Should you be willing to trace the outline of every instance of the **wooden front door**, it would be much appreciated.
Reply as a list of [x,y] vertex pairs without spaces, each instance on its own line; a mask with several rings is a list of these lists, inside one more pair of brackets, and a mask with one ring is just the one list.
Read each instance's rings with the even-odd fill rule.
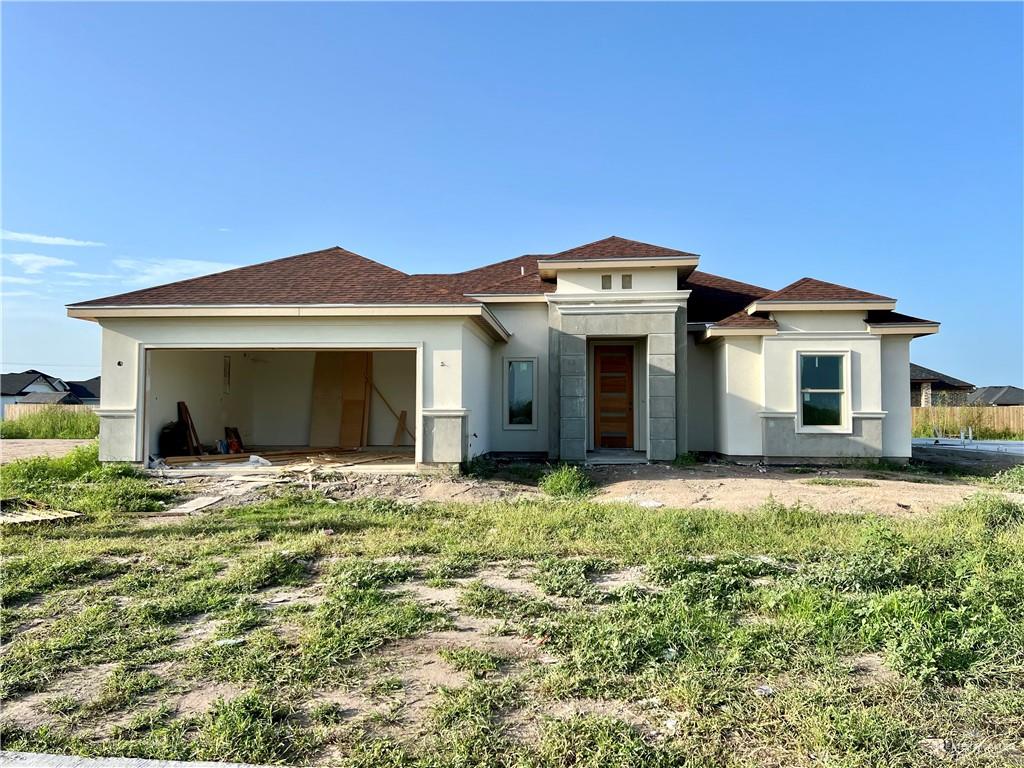
[[634,432],[633,375],[634,348],[630,346],[595,346],[594,351],[594,443],[595,449],[632,449]]

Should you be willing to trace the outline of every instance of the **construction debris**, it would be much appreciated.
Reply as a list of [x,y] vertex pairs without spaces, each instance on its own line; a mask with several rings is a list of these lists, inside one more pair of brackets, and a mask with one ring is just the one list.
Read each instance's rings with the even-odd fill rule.
[[65,510],[55,509],[35,500],[18,498],[0,499],[0,524],[44,521],[80,517],[81,513]]

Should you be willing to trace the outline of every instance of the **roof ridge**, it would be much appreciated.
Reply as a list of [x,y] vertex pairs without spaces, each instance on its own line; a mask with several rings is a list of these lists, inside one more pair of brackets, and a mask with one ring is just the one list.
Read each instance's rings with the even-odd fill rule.
[[816,287],[835,289],[857,295],[844,298],[830,298],[822,300],[834,301],[855,300],[896,301],[890,297],[872,293],[816,278],[805,276],[759,299],[761,301],[785,300],[788,294],[792,294],[799,287],[812,285]]
[[232,274],[253,271],[264,271],[276,265],[305,258],[332,255],[353,257],[391,273],[388,277],[409,277],[409,275],[382,263],[336,245],[328,248],[282,257],[252,264],[243,265],[211,273],[118,293],[71,304],[67,306],[79,306],[99,303],[141,293],[191,285]]

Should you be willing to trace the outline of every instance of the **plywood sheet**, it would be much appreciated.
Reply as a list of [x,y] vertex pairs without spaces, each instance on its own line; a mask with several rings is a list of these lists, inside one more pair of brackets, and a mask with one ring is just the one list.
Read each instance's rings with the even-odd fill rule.
[[318,351],[315,357],[312,389],[310,435],[310,445],[314,447],[334,447],[338,445],[342,415],[342,373],[344,366],[344,352],[336,351]]
[[366,444],[366,436],[368,423],[370,382],[372,374],[370,352],[342,352],[343,360],[341,377],[342,398],[342,411],[338,446],[343,447],[358,447]]

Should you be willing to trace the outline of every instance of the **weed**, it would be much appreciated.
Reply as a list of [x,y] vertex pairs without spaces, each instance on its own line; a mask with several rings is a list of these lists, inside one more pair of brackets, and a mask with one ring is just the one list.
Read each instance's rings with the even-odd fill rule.
[[545,594],[576,598],[590,602],[596,601],[601,595],[591,582],[590,577],[608,566],[598,558],[578,558],[574,559],[554,558],[545,558],[538,563],[538,571],[534,580]]
[[117,668],[105,679],[100,693],[97,699],[89,704],[89,709],[94,711],[107,712],[125,708],[134,703],[143,695],[153,691],[160,687],[163,681],[156,675],[150,671],[132,669],[123,665]]
[[99,433],[99,417],[93,410],[72,410],[58,406],[48,406],[15,419],[0,421],[0,438],[7,439],[95,439]]
[[592,482],[583,469],[575,465],[562,465],[549,471],[541,478],[539,486],[547,495],[558,498],[580,498],[589,494],[592,488]]
[[470,615],[487,618],[516,619],[520,620],[545,615],[551,607],[545,602],[490,586],[481,581],[473,581],[460,593],[459,606]]
[[878,484],[867,480],[823,476],[819,477],[810,478],[801,482],[808,485],[817,485],[837,487],[874,487]]
[[283,762],[301,762],[313,753],[322,741],[315,732],[301,726],[295,719],[296,712],[293,706],[260,692],[253,691],[232,700],[218,702],[200,724],[196,746],[196,758],[203,760],[234,761],[265,764]]
[[310,719],[315,723],[322,725],[333,725],[344,721],[348,713],[344,706],[336,702],[323,702],[313,707],[310,711]]
[[497,671],[502,663],[507,660],[504,657],[489,653],[470,647],[454,649],[443,649],[439,655],[457,671],[469,673],[473,678],[480,678]]
[[683,468],[692,466],[698,463],[698,455],[692,452],[687,452],[689,453],[678,454],[671,464],[677,468]]
[[538,750],[539,764],[547,766],[572,766],[576,768],[633,768],[638,765],[647,768],[667,768],[690,764],[688,757],[670,745],[658,745],[647,741],[634,729],[625,723],[608,718],[584,716],[576,716],[570,719],[550,722],[544,732]]
[[1024,493],[1024,464],[1020,464],[1002,471],[998,473],[990,479],[990,483],[995,487],[1001,490],[1017,493]]

